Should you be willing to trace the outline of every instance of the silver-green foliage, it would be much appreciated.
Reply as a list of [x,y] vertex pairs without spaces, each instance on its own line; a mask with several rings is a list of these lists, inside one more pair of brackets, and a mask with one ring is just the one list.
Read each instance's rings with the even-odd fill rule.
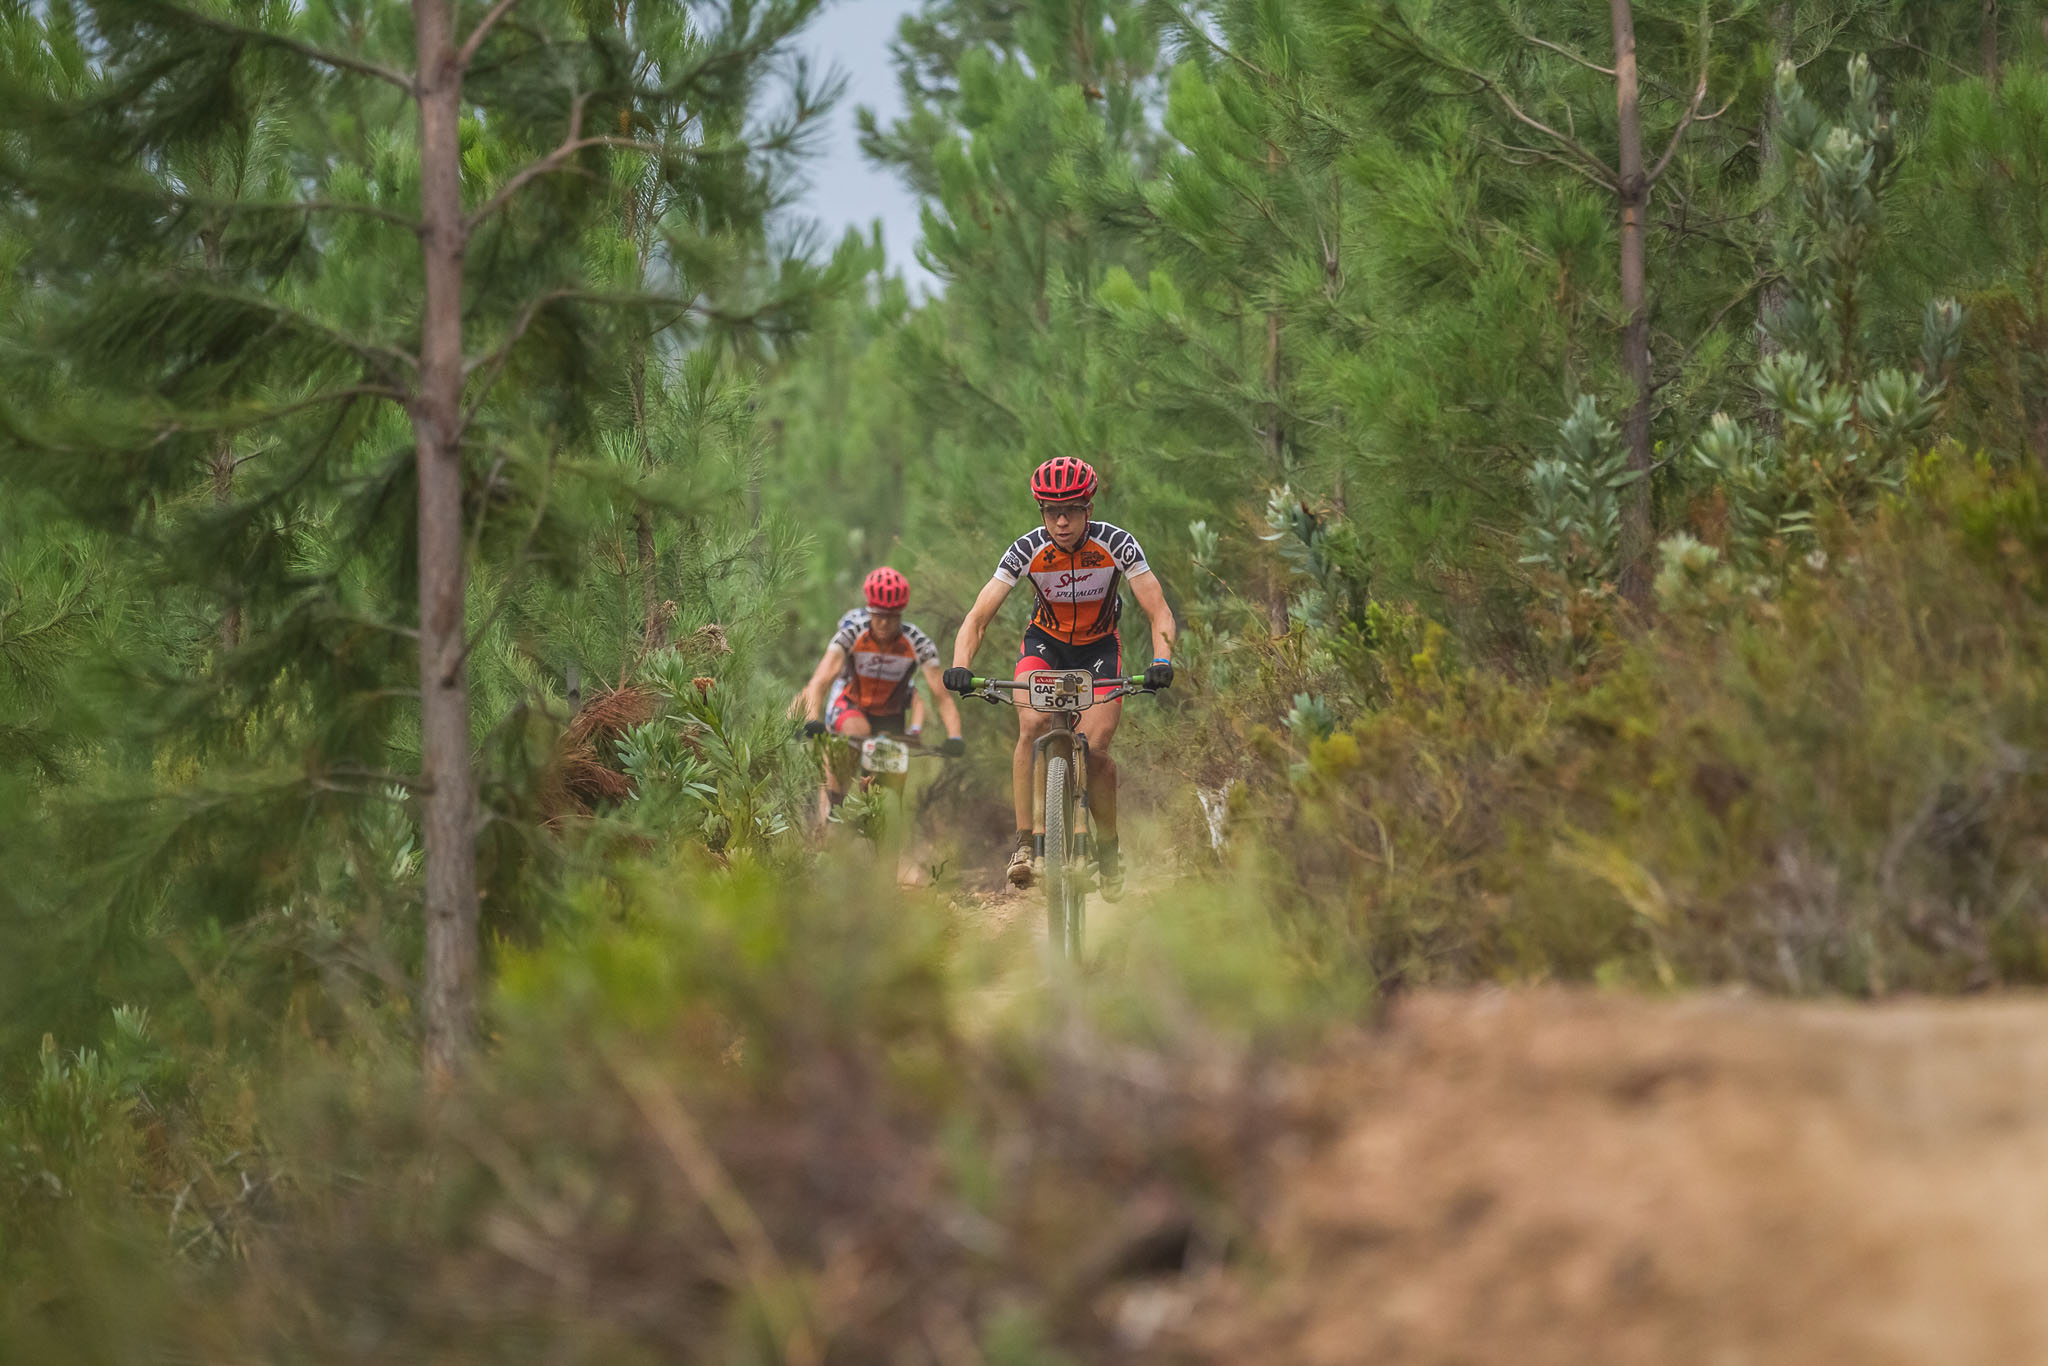
[[1931,428],[1962,331],[1962,310],[1950,299],[1926,306],[1917,374],[1894,366],[1872,369],[1859,317],[1866,263],[1880,229],[1882,192],[1895,161],[1890,129],[1877,107],[1877,83],[1864,56],[1849,63],[1850,103],[1842,123],[1829,125],[1805,91],[1789,61],[1779,68],[1777,137],[1786,157],[1793,209],[1774,248],[1786,295],[1765,318],[1765,330],[1775,346],[1756,367],[1755,386],[1771,420],[1764,427],[1717,413],[1690,451],[1694,467],[1721,487],[1728,507],[1731,558],[1748,566],[1812,548],[1816,517],[1827,506],[1855,512],[1900,478],[1904,463]]
[[1600,416],[1595,399],[1583,394],[1561,426],[1555,455],[1534,462],[1527,474],[1532,506],[1524,532],[1523,563],[1538,566],[1583,591],[1593,591],[1615,579],[1619,566],[1621,491],[1640,476],[1629,468],[1616,426]]
[[643,667],[643,679],[661,693],[666,702],[661,714],[628,730],[618,742],[619,765],[636,785],[628,818],[643,829],[671,840],[698,838],[717,850],[756,847],[790,832],[795,805],[808,791],[805,778],[787,764],[786,724],[759,708],[748,709],[731,689],[718,687],[708,678],[693,676],[685,656],[673,649],[651,657]]

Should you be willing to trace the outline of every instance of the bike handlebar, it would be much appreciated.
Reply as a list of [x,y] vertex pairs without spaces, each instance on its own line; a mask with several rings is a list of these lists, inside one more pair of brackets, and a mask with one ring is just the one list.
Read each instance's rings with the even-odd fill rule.
[[[1026,691],[1029,686],[1029,681],[976,676],[970,678],[968,688],[959,691],[962,697],[978,696],[989,702],[999,704],[1006,700],[997,694]],[[1136,695],[1155,694],[1158,690],[1144,686],[1144,674],[1123,677],[1092,677],[1094,688],[1108,687],[1108,693],[1097,693],[1095,703]]]
[[863,741],[872,738],[887,739],[900,746],[912,757],[926,757],[947,758],[960,757],[945,754],[942,749],[912,742],[884,732],[869,736],[851,736],[828,730],[812,738],[840,743],[857,750]]

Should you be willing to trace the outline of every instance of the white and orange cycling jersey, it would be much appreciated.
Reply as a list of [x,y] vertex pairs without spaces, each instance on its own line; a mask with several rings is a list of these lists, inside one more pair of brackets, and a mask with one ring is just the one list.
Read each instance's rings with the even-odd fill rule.
[[1106,522],[1092,521],[1072,551],[1061,550],[1042,525],[1016,540],[1002,556],[994,576],[1008,585],[1028,577],[1037,601],[1031,624],[1062,643],[1081,644],[1101,639],[1115,632],[1121,609],[1120,587],[1124,578],[1151,573],[1139,543],[1131,533]]
[[848,658],[834,697],[843,696],[845,704],[871,715],[897,715],[907,710],[911,700],[914,674],[919,667],[937,664],[939,657],[935,644],[925,633],[907,621],[902,623],[900,633],[892,642],[880,642],[870,629],[868,608],[850,610],[840,621],[831,642],[843,650]]

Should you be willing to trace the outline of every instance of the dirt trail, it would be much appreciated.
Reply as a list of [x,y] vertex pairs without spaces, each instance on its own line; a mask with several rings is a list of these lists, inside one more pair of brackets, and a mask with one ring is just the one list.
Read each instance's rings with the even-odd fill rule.
[[1807,1006],[1724,997],[1658,1003],[1620,996],[1494,991],[1420,996],[1400,1003],[1385,1030],[1359,1037],[1294,1080],[1306,1134],[1276,1158],[1276,1198],[1238,1256],[1151,1292],[1172,1302],[1142,1307],[1132,1347],[1149,1360],[1341,1366],[1363,1363],[1753,1363],[2048,1364],[2048,999]]

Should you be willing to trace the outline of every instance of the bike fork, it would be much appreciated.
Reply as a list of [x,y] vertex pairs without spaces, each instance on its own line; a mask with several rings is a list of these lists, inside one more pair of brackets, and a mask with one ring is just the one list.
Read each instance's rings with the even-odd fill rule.
[[1085,863],[1092,853],[1092,820],[1090,814],[1088,775],[1090,749],[1086,735],[1078,730],[1072,732],[1073,742],[1070,746],[1075,794],[1074,817],[1072,824],[1075,857]]
[[1068,825],[1071,853],[1084,860],[1092,851],[1092,822],[1089,815],[1088,773],[1091,750],[1086,734],[1075,728],[1061,728],[1049,732],[1034,743],[1035,753],[1033,789],[1035,853],[1042,858],[1044,854],[1043,831],[1046,813],[1044,806],[1044,772],[1050,746],[1056,741],[1062,742],[1069,761],[1073,796],[1073,819]]

